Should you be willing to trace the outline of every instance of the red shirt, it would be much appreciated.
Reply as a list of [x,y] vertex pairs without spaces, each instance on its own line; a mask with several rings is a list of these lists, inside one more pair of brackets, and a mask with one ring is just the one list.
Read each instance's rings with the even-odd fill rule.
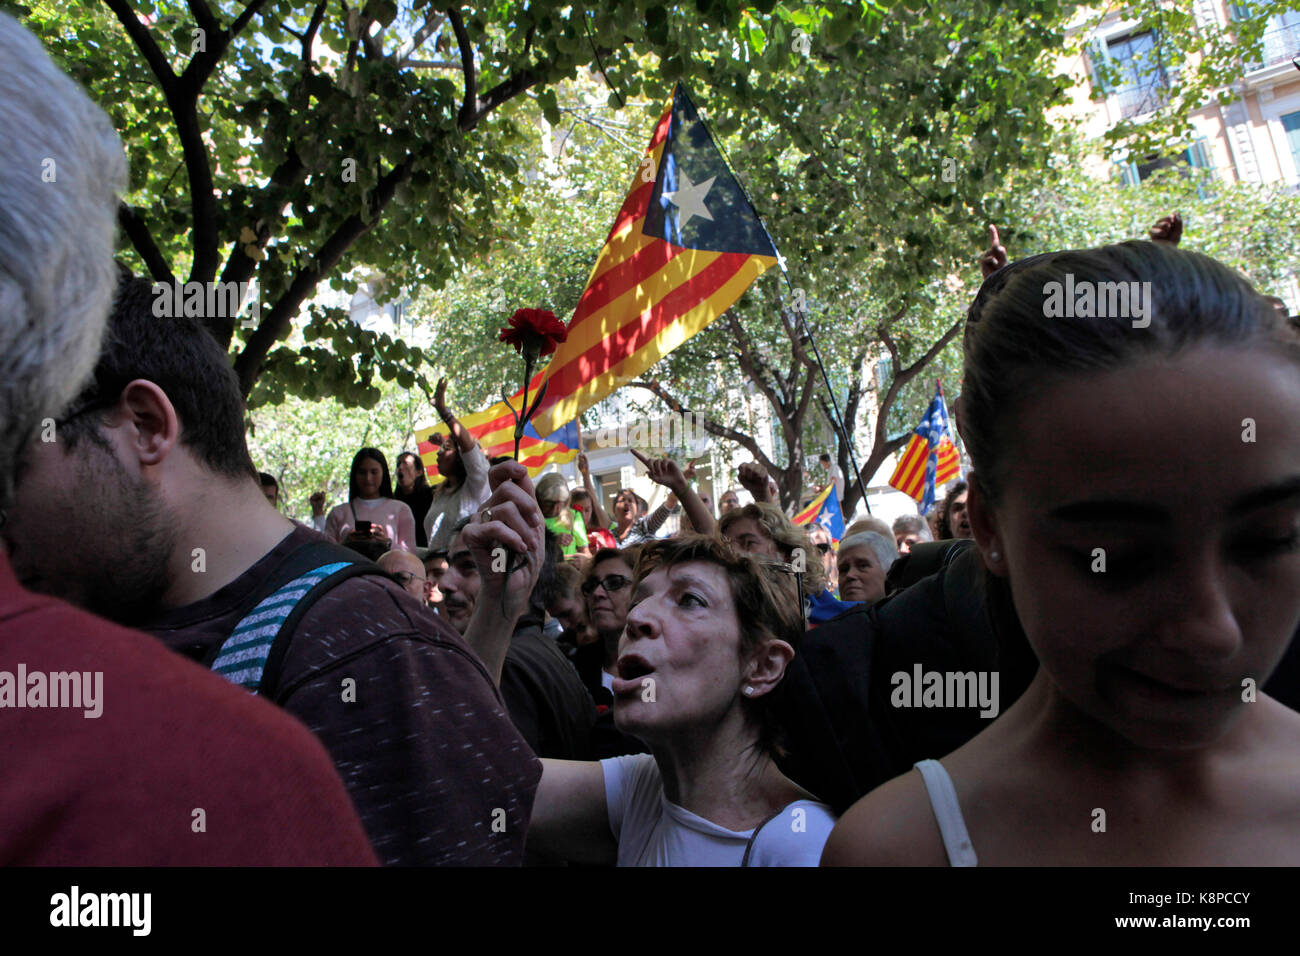
[[102,866],[373,865],[377,861],[350,800],[322,745],[291,716],[173,653],[147,635],[128,630],[18,585],[6,554],[0,551],[0,763],[6,780],[0,790],[0,865]]

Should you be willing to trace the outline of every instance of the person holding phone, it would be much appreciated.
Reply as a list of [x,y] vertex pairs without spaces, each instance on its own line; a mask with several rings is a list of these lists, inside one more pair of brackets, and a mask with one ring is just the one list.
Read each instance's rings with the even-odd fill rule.
[[363,539],[386,542],[384,550],[393,549],[414,552],[416,546],[415,517],[407,505],[393,498],[390,473],[383,453],[376,448],[361,448],[354,457],[351,472],[348,501],[333,508],[327,517],[324,534],[333,541],[344,544]]

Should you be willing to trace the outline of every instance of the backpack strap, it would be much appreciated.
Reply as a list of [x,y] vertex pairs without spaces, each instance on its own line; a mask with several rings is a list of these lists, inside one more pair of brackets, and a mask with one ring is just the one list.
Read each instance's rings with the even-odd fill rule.
[[272,574],[276,580],[293,577],[264,597],[241,619],[209,665],[212,671],[255,694],[266,696],[278,683],[281,667],[297,625],[318,599],[346,579],[363,575],[383,575],[381,570],[355,553],[328,542],[315,542],[297,551]]

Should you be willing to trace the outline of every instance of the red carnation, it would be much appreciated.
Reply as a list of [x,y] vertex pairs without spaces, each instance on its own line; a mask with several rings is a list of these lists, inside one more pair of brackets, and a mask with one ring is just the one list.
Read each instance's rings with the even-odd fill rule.
[[500,331],[499,340],[514,345],[517,351],[524,355],[534,351],[535,356],[546,356],[555,352],[558,345],[567,339],[567,331],[564,325],[551,311],[542,309],[519,309],[508,319],[510,327]]

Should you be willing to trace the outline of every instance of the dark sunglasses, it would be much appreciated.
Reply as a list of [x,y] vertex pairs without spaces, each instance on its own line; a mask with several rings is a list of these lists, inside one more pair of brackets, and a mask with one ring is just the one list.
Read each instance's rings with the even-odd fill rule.
[[827,543],[817,543],[816,546],[817,550],[823,554],[829,553],[832,549],[831,544]]
[[622,575],[613,574],[600,579],[588,579],[581,586],[582,593],[588,596],[592,595],[598,587],[603,587],[608,595],[620,590],[632,583],[632,579]]

